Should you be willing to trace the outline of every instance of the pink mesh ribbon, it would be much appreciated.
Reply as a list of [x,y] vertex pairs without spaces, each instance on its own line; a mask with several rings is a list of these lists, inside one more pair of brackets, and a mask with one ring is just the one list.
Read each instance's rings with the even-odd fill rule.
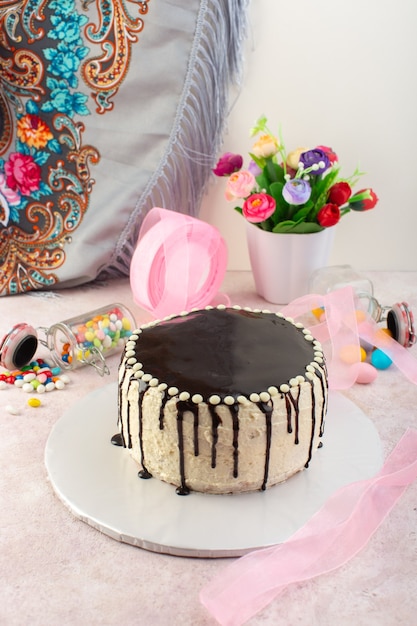
[[417,478],[417,431],[409,429],[403,436],[379,472],[373,478],[353,483],[338,490],[306,524],[283,544],[253,552],[235,561],[202,589],[200,596],[201,601],[221,626],[240,626],[267,605],[292,583],[301,582],[331,571],[343,565],[361,550],[409,485]]
[[216,228],[198,219],[154,206],[145,218],[140,231],[136,248],[132,258],[130,270],[130,283],[135,302],[144,309],[150,311],[155,317],[160,318],[196,307],[201,308],[215,301],[228,303],[228,296],[221,296],[218,291],[225,274],[227,263],[227,248],[225,242]]
[[[361,311],[361,317],[363,321],[358,322],[353,288],[348,286],[331,292],[325,295],[312,294],[298,298],[281,310],[282,314],[295,318],[303,318],[303,323],[310,323],[304,319],[315,309],[323,308],[323,321],[316,323],[314,319],[310,328],[313,335],[322,343],[328,366],[329,386],[333,389],[347,389],[355,383],[358,373],[358,366],[360,362],[360,345],[362,341],[379,348],[388,355],[401,372],[413,383],[417,385],[417,361],[409,351],[385,333],[370,316]],[[346,346],[352,347],[351,354],[357,354],[349,363],[342,358],[343,350]]]

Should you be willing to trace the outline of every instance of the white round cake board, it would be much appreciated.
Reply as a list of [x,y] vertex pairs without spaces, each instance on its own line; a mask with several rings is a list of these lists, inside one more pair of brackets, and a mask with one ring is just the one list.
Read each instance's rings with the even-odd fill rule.
[[155,479],[143,480],[138,477],[138,468],[127,450],[111,444],[111,438],[117,431],[117,384],[113,383],[92,392],[69,408],[56,423],[48,439],[45,452],[45,462],[51,482],[58,496],[76,517],[117,540],[152,551],[182,556],[205,557],[223,557],[240,556],[254,549],[283,542],[306,522],[338,488],[355,481],[369,478],[379,470],[383,461],[379,436],[373,424],[356,405],[340,394],[331,392],[322,449],[317,450],[308,469],[263,492],[227,495],[212,495],[192,492],[187,496],[176,495],[175,487]]

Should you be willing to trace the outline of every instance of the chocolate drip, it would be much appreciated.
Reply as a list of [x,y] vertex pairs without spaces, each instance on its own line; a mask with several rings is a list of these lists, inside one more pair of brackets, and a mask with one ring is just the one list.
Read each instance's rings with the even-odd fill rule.
[[119,432],[112,436],[111,441],[112,444],[116,446],[120,446],[120,447],[124,446],[124,443],[123,438],[121,433]]
[[138,476],[142,479],[148,479],[152,478],[152,474],[145,468],[138,472]]
[[308,468],[310,462],[312,457],[313,444],[315,431],[316,419],[315,415],[316,411],[316,402],[314,389],[314,385],[313,381],[310,381],[311,387],[312,410],[311,411],[311,434],[307,461],[304,468]]
[[[142,469],[138,475],[142,478],[146,479],[151,477],[152,475],[147,469],[144,462],[143,436],[143,398],[146,391],[146,388],[139,391],[138,409],[139,429],[139,442],[140,448]],[[130,423],[130,417],[129,420]]]
[[127,446],[130,450],[132,447],[132,441],[130,423],[130,403],[128,400],[127,405]]
[[233,449],[233,477],[236,478],[238,477],[238,471],[239,449],[238,445],[239,435],[239,417],[238,419],[239,411],[239,407],[238,403],[233,403],[235,404],[228,406],[231,414],[233,427],[233,443],[232,441]]
[[211,467],[214,468],[216,467],[216,447],[218,439],[218,428],[221,423],[221,419],[217,413],[216,409],[213,405],[209,405],[209,411],[212,418],[212,436],[211,459]]
[[188,495],[190,491],[186,484],[185,477],[184,443],[183,426],[183,419],[185,411],[188,410],[188,405],[186,402],[178,401],[177,404],[177,429],[178,435],[179,457],[179,469],[181,485],[175,490],[178,495]]
[[[118,411],[119,417],[118,424],[120,428],[121,441],[121,445],[126,448],[126,443],[123,430],[122,411],[122,386],[123,385],[119,384],[118,403]],[[114,443],[113,440],[112,443]]]
[[169,398],[170,397],[166,394],[165,394],[161,401],[161,403],[159,415],[159,426],[160,430],[164,430],[164,413],[166,404]]
[[258,402],[257,405],[264,414],[265,415],[266,431],[266,445],[265,456],[264,477],[262,485],[261,490],[265,491],[268,479],[269,469],[270,455],[272,432],[272,423],[271,416],[272,418],[273,407],[272,403],[268,402]]
[[296,398],[294,398],[291,392],[292,391],[288,392],[288,397],[294,408],[295,412],[294,418],[295,426],[295,435],[294,442],[297,446],[299,443],[299,403],[300,389],[298,386],[298,393]]
[[292,414],[292,410],[290,401],[287,394],[285,394],[285,398],[287,417],[287,431],[290,435],[293,431],[291,420]]
[[327,407],[326,404],[326,389],[324,379],[321,371],[317,368],[316,369],[316,374],[318,377],[320,381],[321,385],[323,402],[322,404],[320,424],[319,431],[319,436],[322,437],[324,432],[324,424]]

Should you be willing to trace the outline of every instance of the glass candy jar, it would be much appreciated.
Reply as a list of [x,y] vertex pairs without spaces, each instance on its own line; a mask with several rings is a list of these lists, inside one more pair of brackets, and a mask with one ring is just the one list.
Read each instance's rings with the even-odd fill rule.
[[[54,324],[50,328],[40,327],[36,330],[30,325],[22,323],[15,326],[3,339],[0,345],[0,365],[10,370],[19,369],[31,361],[37,349],[39,342],[48,348],[55,365],[67,370],[89,365],[95,368],[100,375],[108,374],[109,370],[105,361],[106,357],[121,351],[131,333],[136,327],[135,318],[126,306],[119,303],[114,303]],[[43,332],[44,338],[38,337],[37,330]]]

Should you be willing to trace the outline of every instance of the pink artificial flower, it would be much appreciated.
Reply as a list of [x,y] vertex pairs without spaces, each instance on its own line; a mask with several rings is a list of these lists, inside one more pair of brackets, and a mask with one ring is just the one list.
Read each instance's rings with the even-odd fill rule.
[[18,153],[11,153],[8,160],[5,164],[6,181],[9,188],[19,192],[23,195],[28,196],[33,192],[39,190],[41,179],[41,169],[38,164],[34,161],[31,155],[22,154],[17,152]]
[[230,175],[225,192],[225,196],[228,201],[234,200],[247,197],[255,186],[256,182],[254,175],[247,170],[241,170]]
[[269,218],[274,213],[276,205],[275,199],[267,193],[258,193],[252,195],[248,198],[245,201],[242,208],[242,212],[244,216],[249,222],[254,223],[262,222]]

